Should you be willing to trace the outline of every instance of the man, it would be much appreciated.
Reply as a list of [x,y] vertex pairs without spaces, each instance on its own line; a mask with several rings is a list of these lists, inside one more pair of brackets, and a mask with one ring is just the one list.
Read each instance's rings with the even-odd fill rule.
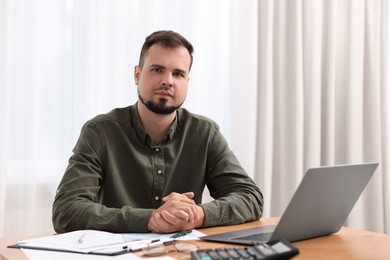
[[[83,128],[57,192],[53,207],[53,226],[58,233],[81,229],[94,229],[115,232],[153,232],[166,233],[203,227],[241,223],[258,219],[262,216],[263,202],[262,193],[245,172],[229,148],[216,123],[209,119],[189,112],[181,107],[186,97],[193,56],[193,47],[183,36],[171,31],[158,31],[147,37],[141,51],[139,63],[134,70],[134,79],[138,89],[139,100],[135,105],[117,109],[88,121]],[[206,184],[214,201],[202,204],[202,194]]]

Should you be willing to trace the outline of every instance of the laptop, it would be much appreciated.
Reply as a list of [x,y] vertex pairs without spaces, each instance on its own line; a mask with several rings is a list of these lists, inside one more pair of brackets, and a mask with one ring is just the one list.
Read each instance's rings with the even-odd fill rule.
[[258,227],[200,237],[200,239],[208,241],[221,242],[251,245],[259,243],[283,239],[293,242],[328,235],[337,232],[342,227],[355,204],[377,168],[379,163],[366,163],[364,164],[327,166],[309,169],[306,173],[279,221],[277,225]]

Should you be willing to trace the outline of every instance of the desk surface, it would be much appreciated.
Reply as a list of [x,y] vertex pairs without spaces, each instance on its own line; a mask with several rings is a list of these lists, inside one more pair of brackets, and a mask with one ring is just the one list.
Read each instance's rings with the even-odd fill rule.
[[[389,259],[390,253],[390,235],[355,229],[353,228],[343,227],[340,231],[332,235],[296,242],[293,244],[300,249],[300,254],[293,259],[300,259]],[[21,240],[30,238],[32,237],[21,237],[17,238],[0,238],[0,260],[4,259],[21,260],[27,258],[20,249],[8,249],[7,245],[13,244]],[[238,225],[200,229],[200,231],[206,234],[212,234],[259,226],[268,225],[277,223],[278,218],[267,218],[261,220]],[[234,246],[234,245],[219,243],[212,243],[204,241],[195,241],[200,248],[221,247]],[[190,259],[189,255],[185,255],[181,253],[170,253],[169,255],[178,259]]]

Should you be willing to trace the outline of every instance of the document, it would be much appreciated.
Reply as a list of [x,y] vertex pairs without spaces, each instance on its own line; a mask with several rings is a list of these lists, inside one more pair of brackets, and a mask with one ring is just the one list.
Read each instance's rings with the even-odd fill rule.
[[197,239],[204,234],[196,230],[185,232],[185,235],[176,236],[180,232],[168,234],[148,233],[112,233],[103,231],[89,230],[79,230],[71,232],[21,241],[16,244],[7,247],[13,248],[36,249],[51,251],[56,251],[89,254],[114,256],[139,250],[154,243],[158,244],[161,243],[163,244],[172,242],[174,240],[182,240]]
[[114,255],[125,253],[128,251],[122,248],[129,243],[127,242],[121,234],[92,230],[80,230],[61,234],[43,237],[21,241],[18,243],[9,247],[19,248],[36,249],[57,251],[70,252],[89,254]]
[[[116,256],[111,256],[93,255],[87,254],[69,253],[49,251],[38,250],[22,249],[23,253],[26,255],[29,260],[70,260],[68,259],[75,260],[134,260],[145,259],[133,254],[120,255]],[[174,258],[165,256],[159,257],[148,257],[147,260],[174,260]]]
[[85,254],[65,252],[52,251],[42,250],[22,249],[23,253],[26,255],[29,260],[70,260],[68,259],[75,260],[137,260],[142,258],[134,254],[124,254],[115,256],[97,255]]
[[172,237],[176,235],[177,234],[182,232],[177,232],[165,234],[153,233],[126,233],[122,234],[126,241],[134,241],[141,240],[139,241],[146,240],[155,240],[157,239],[163,242],[173,240],[196,240],[200,238],[198,237],[205,236],[205,234],[199,231],[195,230],[191,230],[191,232],[186,232],[186,235],[175,238]]

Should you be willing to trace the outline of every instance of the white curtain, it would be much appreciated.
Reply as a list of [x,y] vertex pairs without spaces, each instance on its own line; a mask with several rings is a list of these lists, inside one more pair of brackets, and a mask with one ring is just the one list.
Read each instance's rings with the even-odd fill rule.
[[381,166],[348,221],[348,225],[389,233],[389,162],[390,100],[388,86],[388,46],[389,28],[387,0],[318,1],[196,0],[187,1],[173,0],[0,0],[0,236],[53,233],[51,222],[51,206],[56,188],[64,170],[83,123],[97,114],[134,103],[136,99],[136,91],[132,77],[133,67],[138,61],[139,51],[145,37],[155,30],[168,29],[177,31],[185,36],[195,45],[195,55],[186,107],[194,112],[211,117],[219,124],[231,147],[245,168],[263,190],[265,197],[265,216],[276,216],[281,214],[306,169],[313,166],[368,161],[379,161]]
[[[171,0],[167,1],[135,0],[0,0],[0,45],[1,118],[0,219],[0,236],[49,233],[54,231],[51,224],[51,207],[56,189],[83,123],[97,114],[132,104],[137,100],[136,88],[133,82],[133,68],[138,62],[140,48],[146,36],[156,30],[167,29],[175,30],[189,39],[195,47],[195,59],[191,73],[190,88],[185,106],[194,112],[211,117],[220,124],[227,138],[231,140],[235,136],[246,135],[241,143],[232,144],[237,151],[241,150],[244,164],[252,168],[254,145],[251,136],[255,136],[254,127],[249,127],[255,119],[256,99],[257,60],[255,55],[257,35],[256,0],[247,1],[243,6],[240,0],[235,1],[195,0],[191,1]],[[253,111],[247,119],[240,117],[240,107]],[[233,127],[239,119],[242,131]],[[240,91],[244,83],[246,92]],[[235,51],[242,47],[242,52]]]
[[363,0],[343,1],[335,0],[319,1],[304,0],[300,1],[259,1],[259,65],[258,128],[256,156],[256,179],[263,188],[266,202],[266,214],[281,215],[306,170],[312,166],[368,162],[381,162],[374,177],[348,219],[347,224],[356,227],[390,233],[389,159],[390,138],[389,53],[389,37],[388,2],[379,0]]

